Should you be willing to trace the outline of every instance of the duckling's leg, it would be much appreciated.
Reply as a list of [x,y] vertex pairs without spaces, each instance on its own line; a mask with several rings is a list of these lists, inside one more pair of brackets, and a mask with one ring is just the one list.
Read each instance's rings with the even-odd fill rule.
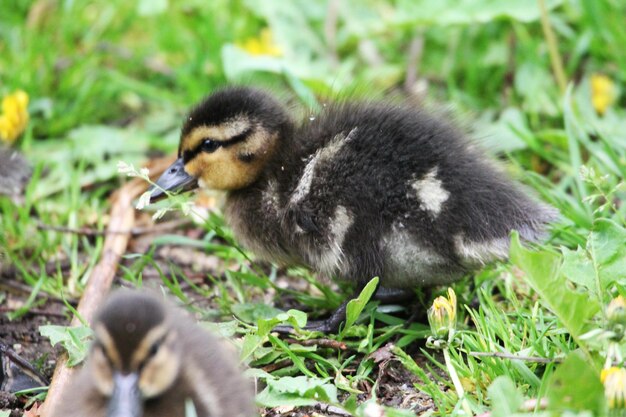
[[[363,289],[364,285],[358,287],[358,289],[355,294],[342,303],[327,319],[310,321],[303,327],[304,330],[313,331],[318,331],[324,333],[338,333],[341,324],[346,320],[346,311],[348,302],[357,297]],[[411,290],[395,288],[390,288],[378,286],[371,300],[381,301],[383,304],[392,303],[401,303],[415,298],[415,292]],[[283,325],[274,327],[273,331],[281,333],[291,333],[295,330],[290,326]]]

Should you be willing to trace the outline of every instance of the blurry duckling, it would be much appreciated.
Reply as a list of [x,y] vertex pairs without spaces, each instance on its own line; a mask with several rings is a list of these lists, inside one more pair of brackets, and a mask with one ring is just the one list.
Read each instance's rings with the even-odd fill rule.
[[32,174],[32,170],[27,160],[16,150],[0,145],[0,195],[5,195],[12,199],[14,202],[19,203],[23,200],[23,192],[29,181]]
[[234,416],[249,417],[256,415],[254,407],[254,395],[249,381],[245,380],[236,362],[219,339],[206,332],[187,318],[152,295],[134,291],[122,290],[115,293],[108,299],[94,321],[95,338],[87,362],[67,392],[61,406],[52,412],[52,417],[159,417],[185,417],[185,402],[192,401],[198,417]]
[[[545,225],[556,218],[556,210],[531,198],[521,186],[513,182],[478,149],[448,123],[416,108],[386,103],[357,103],[343,102],[327,105],[316,115],[296,125],[281,104],[265,92],[249,87],[229,87],[216,92],[192,109],[182,128],[177,160],[158,180],[152,194],[153,201],[163,196],[163,190],[185,190],[200,187],[228,191],[225,215],[238,240],[262,259],[285,265],[307,265],[321,274],[355,282],[358,292],[373,277],[380,277],[376,299],[404,297],[416,288],[450,283],[487,262],[508,257],[510,231],[517,230],[525,241],[537,241],[543,234]],[[337,331],[345,316],[345,302],[328,320],[308,323],[307,329],[328,332]]]

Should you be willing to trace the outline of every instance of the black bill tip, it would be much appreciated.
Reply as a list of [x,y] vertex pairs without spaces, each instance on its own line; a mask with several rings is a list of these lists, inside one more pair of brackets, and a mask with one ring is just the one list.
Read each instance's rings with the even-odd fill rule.
[[155,202],[165,197],[166,195],[165,191],[180,192],[194,189],[198,186],[196,178],[189,175],[184,169],[184,162],[180,157],[169,167],[166,170],[156,182],[156,186],[152,186],[149,190],[151,192],[150,203]]

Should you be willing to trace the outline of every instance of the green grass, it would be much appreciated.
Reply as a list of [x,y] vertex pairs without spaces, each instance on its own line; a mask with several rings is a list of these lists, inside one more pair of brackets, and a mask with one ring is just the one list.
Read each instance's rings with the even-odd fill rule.
[[[347,344],[344,351],[278,339],[268,331],[281,320],[302,324],[303,315],[297,311],[282,312],[267,304],[269,293],[280,306],[286,299],[308,311],[330,310],[344,297],[303,269],[288,270],[287,277],[308,281],[309,292],[279,287],[281,271],[249,261],[251,256],[239,249],[219,214],[212,215],[199,238],[172,234],[159,237],[146,254],[129,254],[118,275],[132,285],[142,286],[144,269],[155,266],[163,287],[223,333],[236,339],[250,373],[266,385],[256,400],[264,406],[312,404],[320,400],[342,406],[355,415],[365,415],[363,392],[376,383],[379,367],[369,355],[394,344],[388,355],[417,377],[417,387],[434,399],[433,415],[462,415],[464,404],[477,414],[492,410],[494,416],[522,412],[523,400],[548,398],[547,410],[536,413],[590,412],[601,416],[607,411],[599,375],[607,359],[623,367],[617,351],[624,351],[618,325],[605,314],[607,304],[618,295],[626,295],[626,186],[625,94],[600,116],[592,106],[591,77],[598,72],[611,78],[617,90],[626,86],[626,6],[620,0],[547,1],[569,87],[561,93],[553,74],[536,3],[510,0],[360,2],[357,6],[338,1],[337,31],[329,43],[325,36],[327,2],[171,0],[164,11],[149,1],[7,0],[0,9],[0,96],[21,88],[29,94],[31,123],[17,146],[37,167],[22,205],[0,197],[0,257],[20,271],[16,276],[36,292],[78,297],[102,251],[103,238],[41,230],[36,222],[60,226],[104,228],[109,205],[107,198],[124,180],[115,170],[119,159],[139,166],[152,153],[174,154],[180,121],[189,106],[217,86],[236,81],[270,87],[283,97],[306,104],[343,94],[402,97],[411,40],[423,42],[415,70],[427,94],[417,96],[437,112],[446,107],[467,130],[503,161],[509,171],[562,213],[547,242],[530,250],[513,245],[511,261],[492,265],[454,285],[459,300],[457,333],[446,348],[450,359],[447,366],[441,352],[427,347],[428,327],[417,323],[405,328],[401,306],[365,305],[358,320],[333,337]],[[218,258],[221,269],[199,283],[174,264],[164,272],[154,259],[159,248],[174,245],[206,251]],[[250,56],[235,47],[269,26],[283,57]],[[449,375],[452,365],[465,389],[467,403],[461,402]],[[260,368],[285,361],[286,366],[268,373]],[[404,415],[402,411],[387,409],[387,415]],[[317,337],[303,332],[301,340]],[[197,304],[198,296],[212,302]],[[13,313],[16,320],[26,309]]]

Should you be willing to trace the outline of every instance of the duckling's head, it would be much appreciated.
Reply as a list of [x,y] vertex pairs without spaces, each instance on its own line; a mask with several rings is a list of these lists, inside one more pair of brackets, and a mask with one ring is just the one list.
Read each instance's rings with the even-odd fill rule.
[[173,385],[179,374],[181,363],[181,346],[170,316],[161,302],[155,296],[129,291],[117,291],[105,304],[94,322],[95,341],[92,347],[89,365],[96,388],[109,400],[108,417],[137,417],[142,415],[143,401],[158,396]]
[[[187,190],[199,187],[221,190],[235,190],[247,187],[257,180],[267,163],[275,152],[281,138],[289,134],[292,127],[292,122],[282,106],[267,93],[249,87],[230,87],[216,92],[197,105],[189,114],[182,128],[177,161],[167,169],[157,182],[159,188],[170,191]],[[157,188],[152,193],[153,201],[163,195],[162,191]]]

